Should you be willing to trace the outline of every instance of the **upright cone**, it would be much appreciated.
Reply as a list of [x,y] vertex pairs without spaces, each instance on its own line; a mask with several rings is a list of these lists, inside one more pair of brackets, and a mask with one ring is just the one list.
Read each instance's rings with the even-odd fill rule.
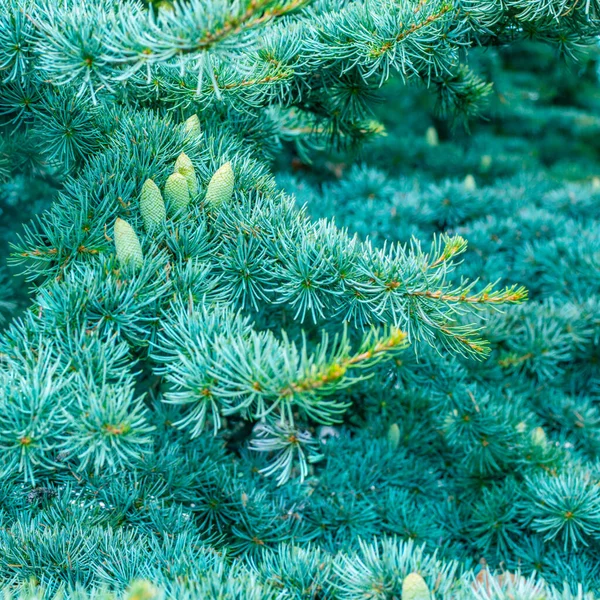
[[143,580],[136,580],[131,583],[124,596],[124,600],[160,600],[164,596],[157,587],[149,581]]
[[464,189],[467,191],[471,192],[476,190],[477,188],[476,180],[472,174],[467,174],[463,182]]
[[143,255],[141,246],[138,238],[132,227],[124,219],[117,218],[114,227],[114,236],[117,258],[121,265],[132,264],[137,267],[143,266]]
[[439,138],[437,130],[431,125],[426,131],[425,138],[427,144],[431,147],[435,147],[439,145]]
[[158,187],[152,179],[147,179],[143,186],[140,201],[140,209],[144,223],[144,226],[147,233],[151,233],[155,230],[162,228],[166,218],[166,210],[162,195]]
[[388,442],[393,449],[398,449],[400,442],[400,429],[397,423],[392,423],[389,428],[387,435]]
[[191,140],[195,139],[201,135],[201,128],[199,119],[196,113],[190,117],[184,122],[184,130],[187,138]]
[[428,587],[422,576],[414,572],[407,575],[403,581],[402,586],[402,600],[431,600],[431,595]]
[[234,182],[234,174],[232,168],[231,163],[227,162],[220,167],[214,174],[211,179],[208,186],[205,199],[208,206],[212,208],[217,208],[231,200],[233,194]]
[[186,208],[190,201],[190,195],[186,178],[180,173],[174,173],[166,180],[164,191],[164,197],[170,212],[177,212]]
[[179,173],[185,177],[188,185],[188,189],[191,196],[194,197],[198,194],[198,185],[193,164],[187,155],[182,152],[177,159],[175,165],[174,172]]
[[539,447],[543,447],[547,446],[548,442],[547,435],[542,427],[535,427],[531,432],[531,439],[534,445]]
[[480,161],[480,171],[485,173],[489,171],[493,161],[492,156],[488,154],[484,155],[482,155]]

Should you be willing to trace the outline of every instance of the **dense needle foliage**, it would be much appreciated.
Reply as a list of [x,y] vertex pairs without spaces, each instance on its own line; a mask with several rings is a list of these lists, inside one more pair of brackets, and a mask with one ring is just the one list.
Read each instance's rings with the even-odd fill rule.
[[0,243],[3,256],[0,275],[0,583],[8,598],[232,598],[561,600],[592,598],[600,592],[600,74],[598,0],[312,0],[190,0],[178,5],[99,0],[0,0]]

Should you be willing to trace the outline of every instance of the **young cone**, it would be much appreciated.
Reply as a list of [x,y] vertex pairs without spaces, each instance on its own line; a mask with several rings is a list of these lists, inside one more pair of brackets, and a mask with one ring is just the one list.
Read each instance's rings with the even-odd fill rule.
[[400,431],[399,427],[397,423],[393,423],[388,429],[387,438],[390,445],[393,449],[398,449],[400,442]]
[[476,190],[477,188],[476,180],[472,174],[467,174],[463,182],[464,189],[467,191],[471,192]]
[[126,592],[125,600],[158,600],[163,597],[159,589],[149,581],[145,580],[137,580],[132,582]]
[[402,600],[431,600],[431,595],[428,586],[420,574],[414,572],[407,575],[404,579],[402,585]]
[[123,219],[117,218],[114,227],[114,236],[117,258],[122,265],[128,264],[132,264],[137,267],[141,267],[143,263],[143,255],[141,246],[138,238],[132,227]]
[[230,161],[220,167],[213,175],[209,183],[205,199],[208,206],[212,208],[217,208],[230,201],[233,193],[234,183],[234,175]]
[[427,145],[431,147],[435,147],[439,145],[439,139],[437,130],[431,125],[426,131],[425,138]]
[[547,445],[548,441],[545,431],[542,427],[535,427],[531,432],[531,439],[534,445],[541,447],[545,447]]
[[184,125],[184,129],[187,139],[192,140],[200,136],[201,134],[201,129],[200,122],[198,117],[195,113],[185,121]]
[[486,173],[489,171],[493,161],[492,156],[488,154],[484,155],[482,155],[480,161],[480,171]]
[[198,186],[194,167],[188,156],[182,152],[177,159],[175,165],[174,172],[183,175],[187,181],[189,193],[193,197],[197,195],[198,191]]
[[143,184],[140,202],[140,209],[144,223],[145,230],[148,234],[162,226],[166,218],[166,211],[164,202],[161,193],[159,189],[152,179],[149,179]]
[[186,208],[190,201],[190,195],[186,178],[180,173],[174,173],[166,180],[164,191],[164,197],[170,212],[177,212]]

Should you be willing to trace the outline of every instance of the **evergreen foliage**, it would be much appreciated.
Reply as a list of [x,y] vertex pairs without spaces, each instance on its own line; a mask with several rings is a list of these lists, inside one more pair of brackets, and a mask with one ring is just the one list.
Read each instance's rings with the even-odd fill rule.
[[1,237],[30,287],[27,303],[0,271],[0,313],[6,316],[0,342],[0,582],[7,598],[137,599],[144,598],[340,598],[584,600],[600,593],[600,315],[600,110],[600,2],[561,0],[190,0],[174,5],[103,1],[0,0]]

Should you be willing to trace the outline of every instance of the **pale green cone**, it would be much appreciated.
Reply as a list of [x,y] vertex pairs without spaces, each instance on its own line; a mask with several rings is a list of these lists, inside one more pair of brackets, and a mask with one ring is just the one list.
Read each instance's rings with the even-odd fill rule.
[[388,429],[387,438],[390,445],[393,449],[398,449],[400,442],[400,429],[397,423],[393,423]]
[[141,267],[143,263],[143,255],[141,246],[138,238],[132,227],[123,219],[117,218],[114,227],[114,236],[117,258],[122,265],[128,264],[132,264],[137,267]]
[[166,213],[165,204],[163,200],[162,195],[158,187],[153,180],[149,179],[143,184],[140,201],[140,209],[146,232],[150,233],[156,229],[162,228],[166,218]]
[[186,178],[180,173],[175,173],[170,175],[165,184],[164,191],[165,200],[171,212],[177,212],[186,208],[190,201],[190,195]]
[[466,191],[474,191],[478,188],[477,187],[476,181],[472,174],[467,174],[463,182],[463,185]]
[[137,580],[132,582],[126,592],[125,600],[160,600],[163,596],[159,589],[150,582],[145,580]]
[[402,600],[431,600],[431,594],[424,579],[417,573],[409,573],[404,579],[402,583]]
[[542,427],[537,427],[532,430],[531,434],[531,438],[534,445],[542,447],[546,446],[548,442],[546,434]]
[[187,139],[193,140],[201,135],[201,129],[200,122],[198,116],[195,114],[190,117],[184,122],[184,130]]
[[431,125],[426,131],[425,138],[427,143],[430,147],[434,147],[439,145],[439,139],[437,130]]
[[480,161],[480,170],[483,172],[488,172],[492,164],[492,157],[493,156],[485,154],[487,155],[482,155]]
[[404,579],[402,585],[402,600],[431,600],[431,595],[428,586],[422,577],[417,573],[414,572],[407,575]]
[[208,206],[212,208],[217,208],[223,204],[228,202],[232,199],[234,184],[234,175],[230,161],[220,167],[214,174],[211,179],[208,186],[205,199]]
[[188,189],[191,196],[194,197],[198,194],[198,185],[193,164],[187,155],[182,152],[177,159],[175,165],[174,172],[179,173],[185,177],[188,185]]

